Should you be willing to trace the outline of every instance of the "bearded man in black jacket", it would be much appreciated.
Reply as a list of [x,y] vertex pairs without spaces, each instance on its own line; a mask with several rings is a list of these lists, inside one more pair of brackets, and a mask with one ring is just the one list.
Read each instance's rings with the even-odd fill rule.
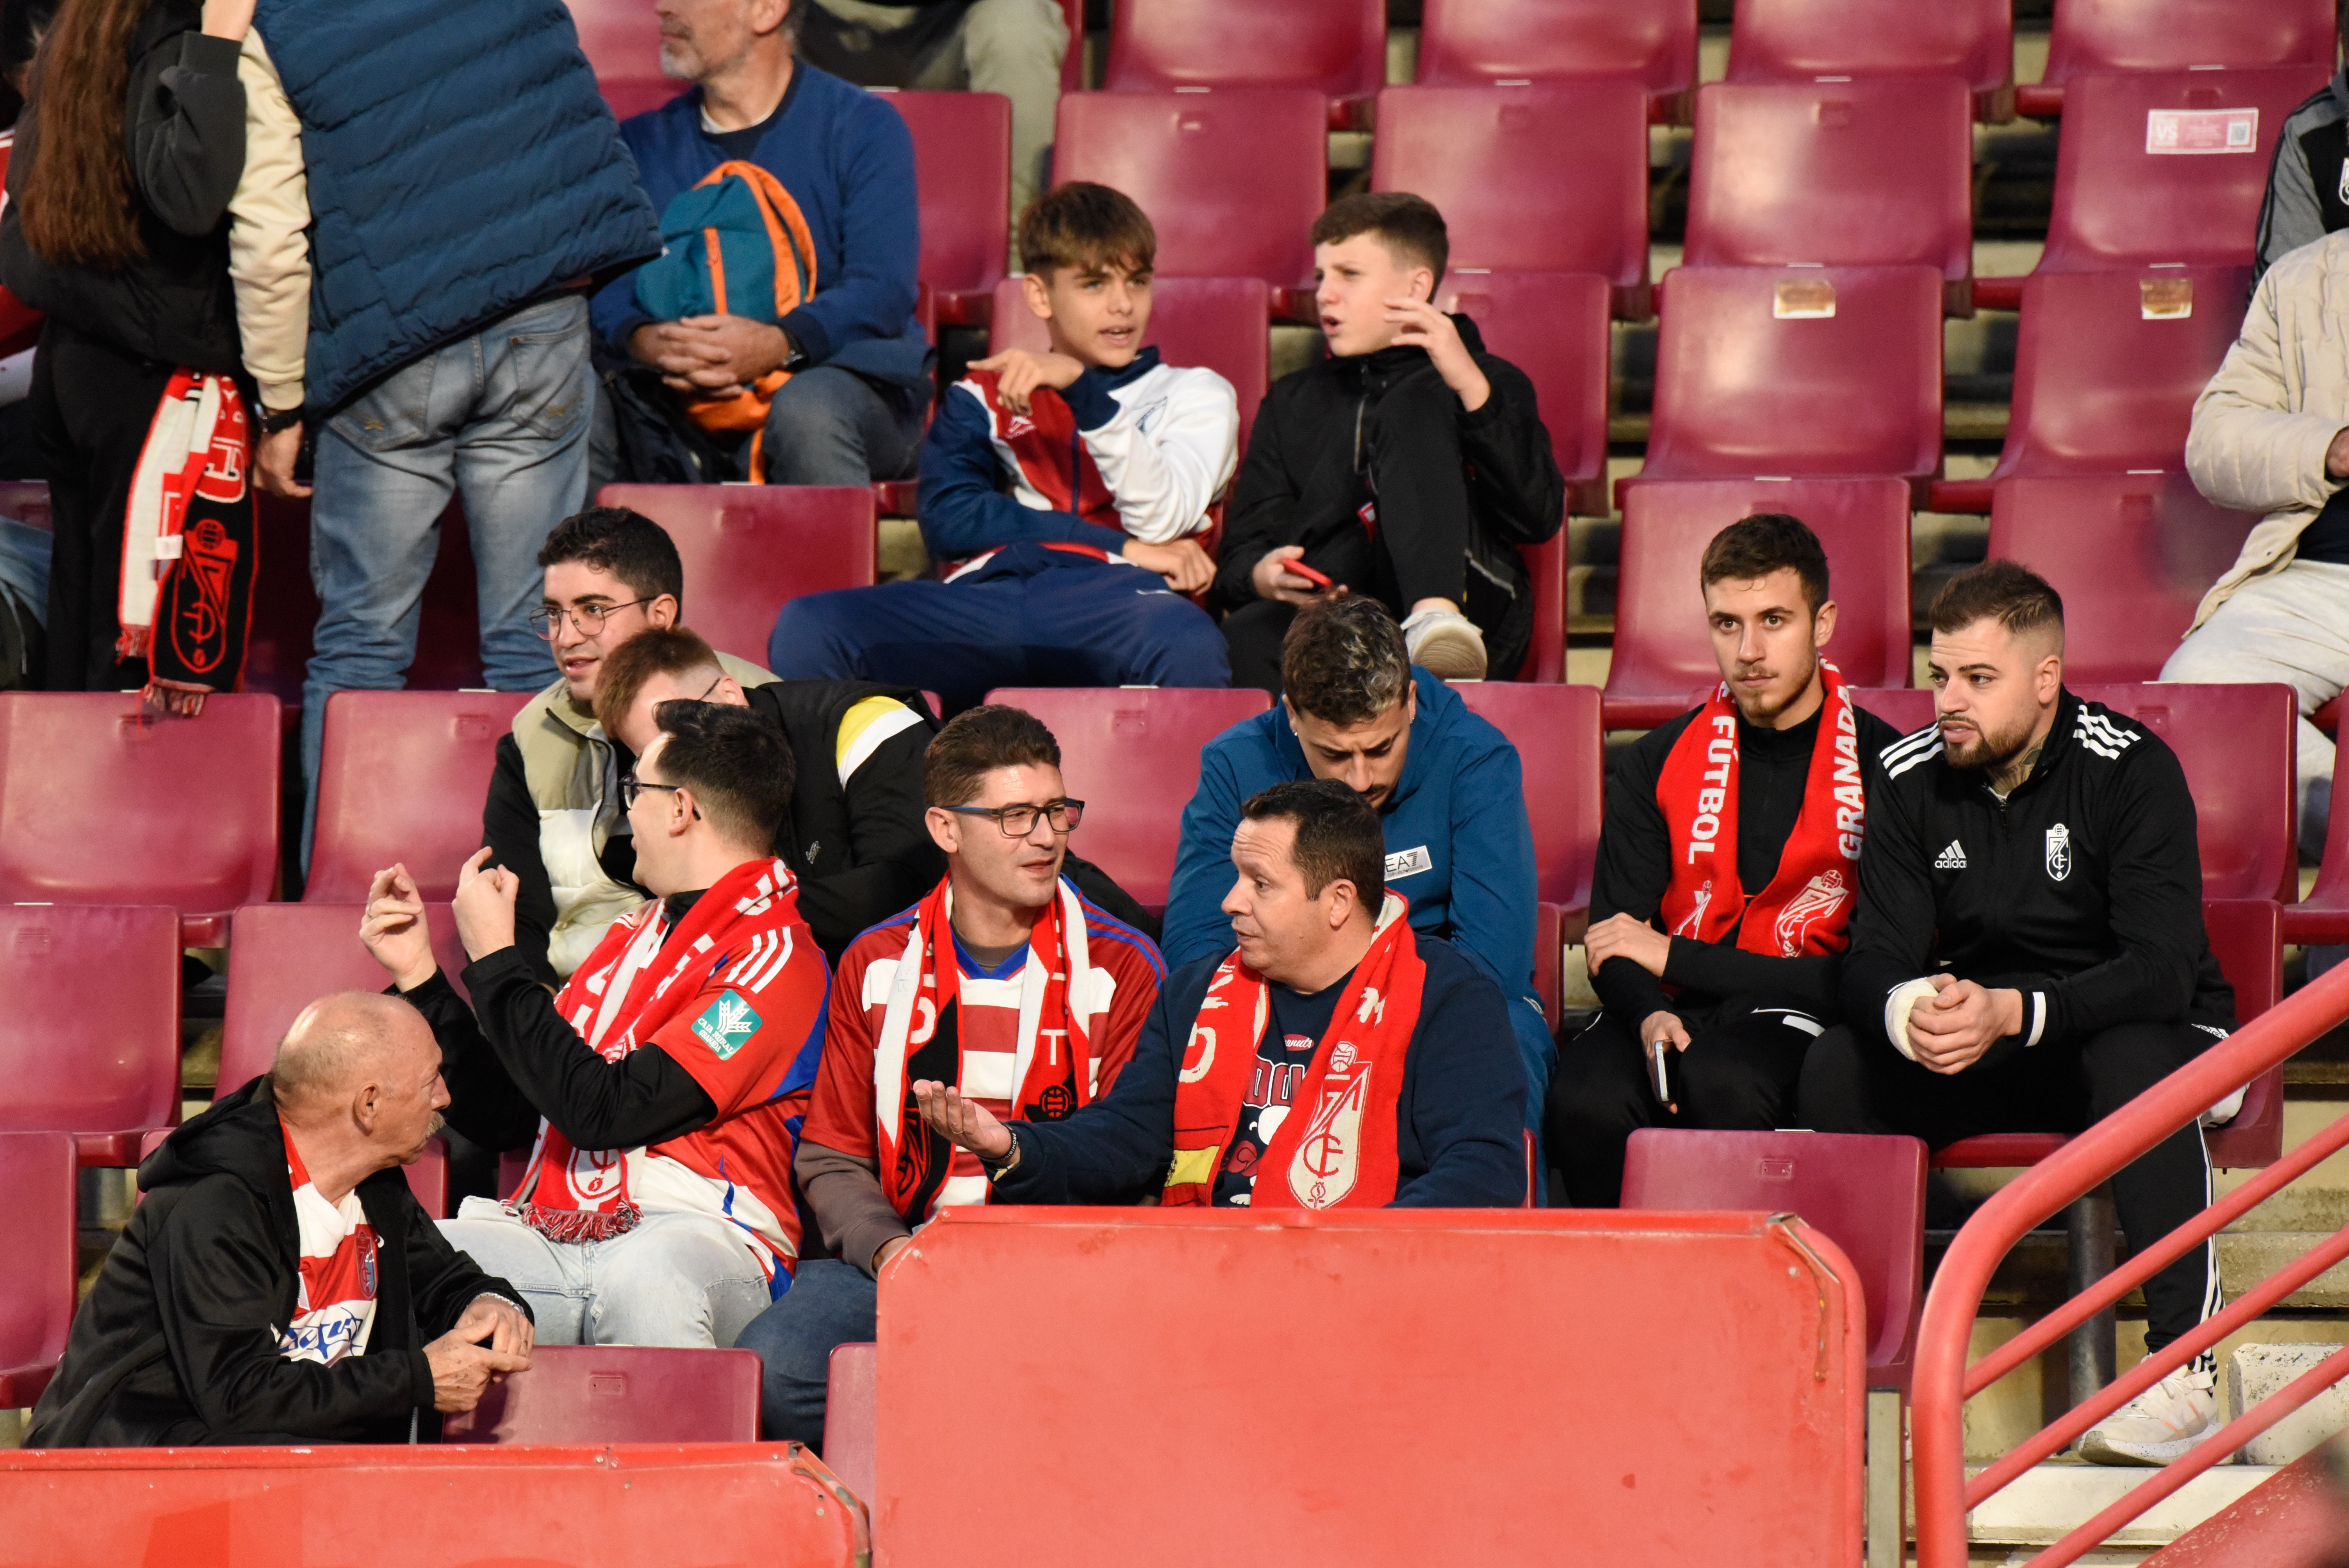
[[440,1052],[426,1022],[407,1002],[355,992],[324,996],[298,1017],[266,1074],[176,1130],[140,1169],[141,1202],[77,1315],[60,1368],[35,1410],[28,1448],[403,1441],[438,1439],[440,1414],[470,1411],[494,1378],[529,1367],[534,1325],[517,1292],[450,1246],[411,1193],[399,1167],[416,1159],[441,1122]]

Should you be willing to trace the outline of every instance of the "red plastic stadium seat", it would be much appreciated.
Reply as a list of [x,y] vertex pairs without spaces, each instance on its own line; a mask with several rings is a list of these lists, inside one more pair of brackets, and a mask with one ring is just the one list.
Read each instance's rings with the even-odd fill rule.
[[1599,690],[1589,686],[1488,681],[1457,684],[1453,688],[1471,710],[1498,727],[1519,753],[1533,836],[1537,898],[1578,917],[1587,913],[1600,825],[1604,760]]
[[178,1121],[181,936],[173,913],[159,905],[0,905],[0,994],[9,1000],[0,1017],[0,1131],[59,1130],[73,1135],[83,1165],[134,1164],[143,1133]]
[[2322,861],[2312,890],[2299,903],[2284,906],[2282,916],[2284,941],[2302,945],[2349,944],[2349,802],[2342,810],[2330,811]]
[[1730,82],[1796,81],[1860,77],[1953,76],[1964,82],[1973,100],[1975,119],[2002,122],[2013,117],[2012,0],[1935,0],[1929,5],[1885,4],[1883,0],[1737,0],[1727,76]]
[[663,77],[659,60],[659,21],[652,0],[567,0],[580,37],[581,46],[595,73],[598,86],[616,118],[623,119],[657,108],[692,84]]
[[1526,682],[1556,683],[1565,680],[1568,531],[1563,527],[1542,545],[1518,548],[1529,573],[1533,594],[1533,623],[1526,660],[1513,678]]
[[1935,722],[1935,693],[1929,687],[1876,688],[1858,688],[1853,693],[1856,704],[1878,717],[1905,737]]
[[1264,692],[1247,688],[1117,687],[1113,688],[998,688],[985,699],[1029,710],[1052,731],[1061,748],[1067,794],[1087,803],[1085,818],[1071,842],[1144,907],[1163,910],[1174,865],[1181,814],[1197,788],[1201,749],[1225,730],[1268,709],[1271,700]]
[[2333,70],[2336,44],[2332,0],[2056,0],[2044,80],[2021,88],[2018,97],[2022,113],[2043,117],[2070,111],[2066,90],[2086,73],[2168,71],[2216,66],[2235,68],[2295,65],[2321,67],[2319,79]]
[[1381,93],[1371,175],[1371,190],[1413,191],[1433,201],[1445,216],[1451,266],[1501,272],[1597,273],[1612,286],[1616,314],[1636,320],[1651,314],[1648,234],[1648,137],[1646,96],[1633,80],[1602,79],[1506,87],[1396,87]]
[[494,1382],[472,1411],[443,1419],[444,1442],[483,1444],[753,1442],[758,1436],[761,1360],[749,1349],[539,1346],[533,1350],[531,1368]]
[[1150,215],[1158,236],[1157,275],[1259,277],[1275,288],[1309,296],[1312,286],[1310,225],[1327,201],[1327,141],[1323,98],[1304,89],[1219,88],[1179,93],[1097,92],[1065,95],[1060,101],[1054,157],[1056,180],[1097,181],[1125,192]]
[[1264,88],[1309,89],[1329,99],[1328,120],[1332,129],[1361,125],[1361,112],[1385,80],[1386,24],[1382,0],[1252,0],[1242,5],[1225,0],[1122,0],[1112,9],[1103,88],[1116,91],[1163,92],[1185,88]]
[[0,1186],[9,1194],[6,1205],[0,1205],[0,1253],[10,1261],[0,1275],[0,1409],[29,1407],[37,1400],[62,1357],[76,1306],[78,1276],[77,1161],[73,1138],[60,1131],[0,1132]]
[[1917,1138],[1790,1131],[1727,1131],[1650,1128],[1633,1132],[1627,1148],[1620,1206],[1626,1210],[1750,1210],[1796,1213],[1836,1243],[1859,1271],[1868,1317],[1868,1365],[1871,1387],[1909,1387],[1915,1335],[1923,1303],[1923,1243],[1927,1150]]
[[1646,466],[1618,492],[1661,479],[1885,474],[1921,483],[1940,469],[1942,424],[1942,276],[1938,267],[1754,268],[1684,266],[1670,272],[1661,284],[1655,392]]
[[1608,388],[1610,341],[1608,282],[1593,273],[1516,273],[1464,268],[1448,272],[1436,296],[1439,308],[1468,315],[1477,325],[1489,350],[1524,371],[1534,385],[1539,414],[1551,439],[1556,460],[1568,485],[1568,511],[1578,516],[1606,511]]
[[[237,940],[229,951],[226,999],[217,1085],[220,1093],[233,1091],[268,1069],[275,1049],[302,1010],[320,996],[339,990],[382,991],[389,978],[358,941],[363,903],[254,904],[237,913]],[[428,903],[426,916],[436,960],[461,995],[465,994],[461,976],[467,963],[448,903]]]
[[272,897],[278,869],[280,709],[276,698],[260,694],[214,695],[195,719],[160,716],[144,707],[138,694],[0,692],[0,900],[56,903],[134,903],[169,904],[179,911],[189,946],[222,946],[228,929],[228,911]]
[[1831,593],[1840,614],[1826,655],[1857,686],[1906,685],[1912,667],[1909,610],[1909,521],[1908,487],[1889,478],[1775,480],[1720,480],[1636,485],[1626,493],[1619,574],[1614,649],[1606,691],[1605,716],[1609,728],[1651,728],[1703,701],[1720,679],[1704,616],[1698,567],[1705,546],[1722,528],[1756,512],[1787,512],[1800,518],[1819,535],[1829,559]]
[[2296,701],[2290,688],[2279,684],[2199,685],[2147,682],[2099,683],[2072,680],[2067,671],[2066,685],[2075,695],[2130,716],[2166,742],[2178,756],[2195,802],[2206,900],[2282,900],[2297,894],[2295,795]]
[[1952,315],[1971,315],[1971,128],[1965,86],[1954,76],[1904,78],[1708,84],[1697,95],[1684,259],[1692,266],[1827,263],[1840,265],[1930,264],[1943,279],[1945,306]]
[[481,810],[499,739],[530,697],[523,694],[347,691],[330,696],[326,710],[313,855],[304,894],[305,902],[364,902],[374,873],[398,861],[406,864],[426,900],[452,899],[460,865],[481,845]]
[[1697,77],[1698,6],[1690,0],[1423,0],[1416,78],[1421,85],[1489,85],[1526,80],[1617,76],[1637,81],[1655,103],[1657,119],[1685,119],[1686,100]]
[[948,324],[984,323],[996,282],[1004,275],[1009,241],[1010,104],[1001,94],[967,91],[887,91],[882,94],[905,119],[912,132],[916,170],[921,246],[917,276],[933,291],[936,322]]
[[2254,519],[2214,508],[2199,495],[2174,459],[2168,472],[2009,478],[1994,486],[1989,542],[1991,558],[2018,560],[2047,578],[2064,597],[2068,624],[2066,678],[2087,680],[2154,680],[2184,634],[2207,588],[2234,559]]
[[[1563,950],[1568,937],[1566,912],[1557,904],[1543,902],[1537,903],[1536,946],[1534,971],[1535,993],[1542,1004],[1546,1023],[1554,1035],[1557,1029],[1562,1011]],[[1587,924],[1587,911],[1578,926]]]
[[865,1342],[837,1345],[829,1356],[823,1449],[823,1463],[853,1492],[870,1506],[874,1499],[875,1383],[877,1366],[877,1344]]
[[631,507],[659,523],[670,535],[682,557],[686,591],[683,621],[719,650],[763,665],[777,612],[790,599],[835,589],[873,585],[876,581],[877,522],[874,494],[868,487],[614,484],[598,491],[598,503]]

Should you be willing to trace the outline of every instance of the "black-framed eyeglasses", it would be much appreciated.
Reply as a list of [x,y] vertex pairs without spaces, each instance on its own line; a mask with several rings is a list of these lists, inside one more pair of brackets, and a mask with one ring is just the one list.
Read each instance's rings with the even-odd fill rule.
[[683,789],[685,786],[665,784],[642,780],[630,774],[618,782],[625,810],[632,810],[642,791],[648,789],[673,791]]
[[592,637],[601,634],[609,616],[618,611],[648,603],[649,600],[640,599],[617,604],[589,604],[569,607],[543,605],[528,615],[528,622],[534,634],[544,640],[551,640],[556,634],[556,629],[566,615],[583,636]]
[[1085,803],[1080,799],[1064,799],[1041,805],[1020,804],[997,808],[957,806],[941,808],[950,812],[991,817],[1005,835],[1018,840],[1032,833],[1040,817],[1047,819],[1054,833],[1067,833],[1081,823]]

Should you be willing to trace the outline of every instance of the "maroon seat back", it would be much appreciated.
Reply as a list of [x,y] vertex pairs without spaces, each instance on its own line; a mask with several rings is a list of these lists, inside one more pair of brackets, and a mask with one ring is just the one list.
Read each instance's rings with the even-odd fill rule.
[[[1054,156],[1056,180],[1097,181],[1128,193],[1151,217],[1157,235],[1160,276],[1255,276],[1279,289],[1309,290],[1312,285],[1310,225],[1327,201],[1327,110],[1321,94],[1299,88],[1221,88],[1189,92],[1086,92],[1061,97]],[[1248,7],[1225,7],[1236,15]]]
[[1690,0],[1423,0],[1415,80],[1423,85],[1492,85],[1497,81],[1618,77],[1638,81],[1650,96],[1669,101],[1691,90],[1697,76],[1698,6]]
[[870,1342],[836,1345],[829,1356],[823,1449],[823,1463],[853,1493],[871,1506],[874,1501],[877,1345]]
[[1115,91],[1163,92],[1187,87],[1306,88],[1332,100],[1374,95],[1385,78],[1386,22],[1382,0],[1255,0],[1237,5],[1225,0],[1126,0],[1112,7],[1102,88]]
[[889,90],[881,94],[907,123],[914,142],[920,235],[917,277],[933,291],[939,321],[953,323],[979,320],[1005,271],[1009,238],[1010,101],[992,92]]
[[2044,576],[2064,597],[2067,629],[2066,677],[2089,681],[2154,680],[2185,634],[2209,585],[2232,562],[2255,519],[2217,509],[2202,498],[2175,460],[2166,473],[2009,477],[1993,488],[1988,552],[1992,558],[2018,560]]
[[0,1275],[0,1408],[26,1408],[36,1402],[64,1352],[78,1299],[78,1166],[74,1139],[64,1131],[0,1131],[0,1186],[9,1196],[0,1207],[0,1254],[9,1260]]
[[2233,267],[2251,262],[2269,171],[2283,120],[2301,101],[2324,85],[2331,71],[2329,41],[2325,63],[2223,71],[2191,70],[2075,76],[2065,85],[2054,193],[2042,271],[2125,268],[2155,262]]
[[0,905],[0,1131],[60,1131],[73,1135],[82,1164],[134,1164],[142,1134],[179,1120],[181,934],[174,912],[160,905]]
[[1534,386],[1540,418],[1551,439],[1554,457],[1569,487],[1568,513],[1606,511],[1609,356],[1609,289],[1606,279],[1591,273],[1488,272],[1464,268],[1448,271],[1435,299],[1439,308],[1465,315],[1475,322],[1489,351],[1522,369]]
[[1198,787],[1200,752],[1216,736],[1269,707],[1271,698],[1255,688],[995,688],[985,700],[1023,708],[1047,725],[1060,744],[1066,793],[1087,803],[1082,823],[1070,841],[1075,851],[1102,868],[1134,900],[1155,912],[1164,907],[1178,850],[1181,814]]
[[1870,1387],[1908,1387],[1917,1321],[1921,1314],[1926,1146],[1915,1138],[1789,1131],[1708,1131],[1645,1128],[1631,1134],[1626,1153],[1621,1206],[1625,1210],[1756,1210],[1795,1212],[1836,1243],[1857,1268],[1866,1304]]
[[761,1361],[756,1352],[745,1349],[539,1346],[533,1350],[532,1367],[494,1382],[472,1411],[443,1419],[443,1442],[478,1444],[754,1442],[758,1437]]
[[2135,719],[2168,745],[2178,757],[2195,801],[2206,899],[2282,899],[2297,896],[2295,766],[2298,715],[2293,692],[2279,684],[2209,685],[2076,682],[2067,675],[2066,685],[2081,699],[2098,702]]
[[1730,82],[1811,82],[1821,77],[1955,77],[1973,94],[1984,119],[2011,119],[2013,68],[2012,0],[1935,0],[1930,5],[1883,4],[1881,0],[1737,0],[1727,74]]
[[1650,311],[1647,96],[1637,80],[1615,77],[1511,86],[1394,87],[1381,93],[1371,175],[1371,190],[1411,191],[1432,201],[1445,216],[1451,266],[1498,272],[1596,273],[1607,280],[1620,315],[1644,317]]
[[1575,911],[1587,911],[1601,819],[1604,756],[1599,691],[1588,686],[1486,681],[1453,686],[1465,706],[1502,732],[1518,752],[1533,838],[1538,900]]
[[1935,693],[1929,687],[1876,688],[1857,689],[1853,694],[1856,704],[1878,717],[1905,737],[1935,723]]
[[1969,94],[1959,77],[1939,77],[1708,84],[1697,93],[1684,260],[1694,266],[1823,263],[1844,265],[1930,264],[1943,278],[1945,308],[1971,312],[1972,132]]
[[194,719],[164,716],[144,707],[137,693],[0,693],[0,900],[48,903],[131,903],[171,905],[187,920],[189,945],[221,946],[230,910],[272,897],[277,877],[281,711],[277,698],[261,694],[214,695]]
[[345,691],[330,696],[326,709],[313,854],[304,892],[305,902],[364,902],[374,873],[398,861],[406,864],[425,899],[442,903],[453,897],[460,869],[482,843],[481,812],[499,739],[511,732],[512,718],[531,699],[526,694]]
[[566,0],[578,31],[582,49],[595,71],[599,88],[616,118],[623,119],[659,107],[692,84],[666,77],[661,71],[658,50],[660,22],[652,0]]
[[1755,475],[1883,474],[1921,480],[1939,470],[1941,434],[1942,276],[1939,269],[1921,266],[1791,268],[1682,267],[1669,273],[1660,286],[1660,331],[1650,446],[1642,478],[1749,477]]
[[2061,86],[2091,72],[2159,72],[2217,65],[2234,68],[2296,65],[2332,68],[2335,57],[2334,7],[2331,0],[2055,0],[2044,83]]
[[1861,686],[1905,685],[1910,673],[1909,489],[1896,479],[1880,478],[1660,482],[1632,485],[1626,491],[1619,572],[1615,639],[1604,703],[1608,727],[1651,727],[1703,701],[1720,679],[1706,621],[1699,577],[1703,549],[1723,528],[1754,512],[1787,512],[1803,520],[1819,536],[1829,562],[1830,593],[1839,614],[1826,654],[1849,683]]
[[[233,1091],[267,1069],[277,1047],[302,1010],[320,996],[340,990],[382,991],[389,978],[360,942],[358,933],[364,903],[266,903],[240,910],[227,971],[227,991],[217,1083],[220,1093]],[[465,957],[448,903],[428,903],[425,914],[437,963],[462,995]]]
[[683,563],[686,592],[681,620],[719,650],[764,666],[770,635],[781,605],[793,598],[836,589],[874,585],[877,577],[877,515],[873,491],[862,486],[670,485],[615,484],[602,487],[599,503],[631,507],[660,524],[675,542]]
[[[270,693],[289,705],[299,706],[320,606],[310,574],[309,501],[258,495],[256,527],[259,553],[245,674],[246,690]],[[405,680],[409,689],[454,690],[481,686],[484,678],[480,651],[477,582],[462,502],[452,497],[439,518],[434,560],[423,589],[415,654]],[[545,679],[555,674],[550,656]]]

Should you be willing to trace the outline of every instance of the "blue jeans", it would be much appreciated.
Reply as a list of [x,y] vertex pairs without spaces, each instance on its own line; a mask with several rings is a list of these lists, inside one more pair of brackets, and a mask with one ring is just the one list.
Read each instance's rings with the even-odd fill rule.
[[828,1386],[829,1357],[836,1345],[870,1342],[876,1337],[877,1283],[856,1266],[835,1259],[804,1259],[798,1267],[792,1286],[738,1335],[736,1347],[757,1350],[762,1357],[761,1431],[765,1441],[800,1440],[821,1454]]
[[862,486],[874,480],[912,477],[918,455],[927,400],[919,389],[881,387],[853,372],[830,365],[798,372],[779,390],[770,407],[761,444],[766,483],[799,485]]
[[461,1204],[460,1218],[440,1222],[443,1237],[487,1273],[514,1285],[532,1307],[537,1342],[549,1345],[630,1345],[728,1348],[772,1299],[765,1274],[740,1232],[711,1215],[674,1212],[647,1213],[635,1228],[607,1241],[554,1243],[488,1199],[471,1198]]
[[414,657],[422,594],[437,550],[438,521],[453,491],[461,494],[476,567],[481,658],[488,686],[502,691],[538,691],[557,675],[547,643],[532,633],[526,618],[543,596],[543,574],[535,557],[554,526],[585,505],[593,390],[586,301],[565,294],[528,304],[476,333],[409,363],[341,409],[318,434],[312,518],[312,577],[322,605],[305,688],[302,751],[308,799],[303,835],[305,864],[313,820],[324,707],[334,691],[399,689]]

